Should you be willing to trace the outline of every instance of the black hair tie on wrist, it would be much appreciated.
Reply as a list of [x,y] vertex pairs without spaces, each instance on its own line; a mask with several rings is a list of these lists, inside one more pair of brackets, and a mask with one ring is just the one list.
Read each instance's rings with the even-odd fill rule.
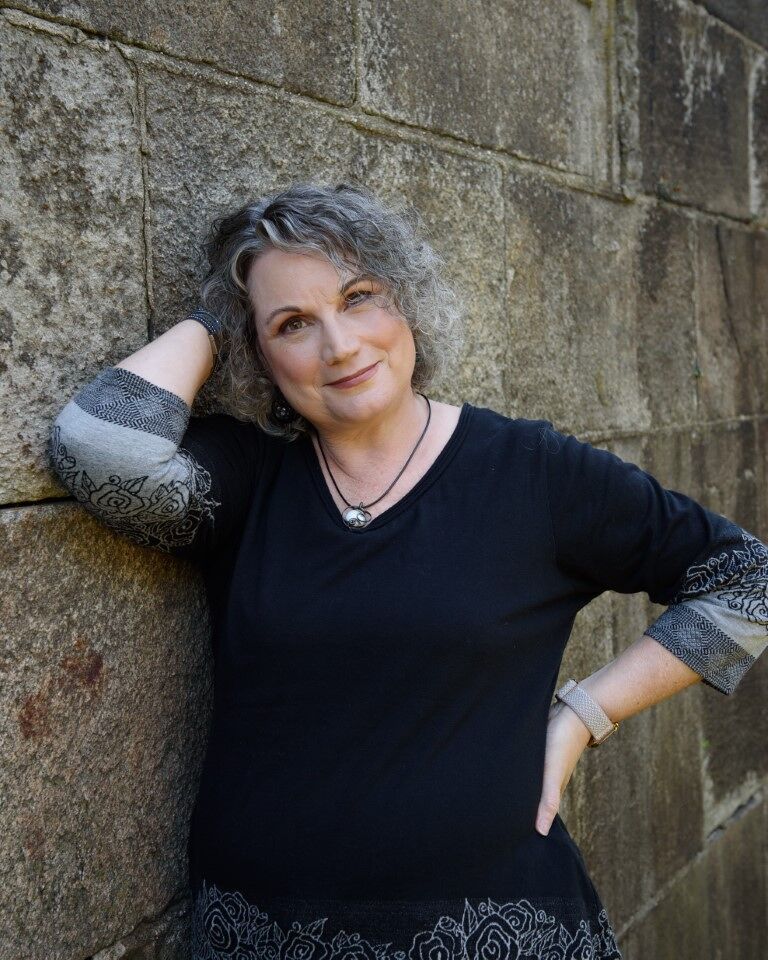
[[208,333],[213,357],[214,367],[217,364],[220,352],[222,328],[220,320],[213,314],[201,306],[199,306],[189,314],[187,319],[192,319],[202,324],[206,329]]

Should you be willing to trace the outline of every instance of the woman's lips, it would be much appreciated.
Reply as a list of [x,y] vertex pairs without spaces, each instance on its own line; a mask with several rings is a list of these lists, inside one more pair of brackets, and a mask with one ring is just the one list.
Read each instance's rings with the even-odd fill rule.
[[344,379],[327,385],[341,388],[350,387],[363,382],[373,376],[377,368],[379,361],[376,362],[376,363],[360,372],[360,373],[351,378]]

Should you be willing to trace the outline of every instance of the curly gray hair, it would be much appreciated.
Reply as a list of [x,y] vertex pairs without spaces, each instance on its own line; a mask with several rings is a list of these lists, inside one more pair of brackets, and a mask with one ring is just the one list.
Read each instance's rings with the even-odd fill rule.
[[216,374],[221,383],[221,394],[233,416],[257,423],[265,432],[292,440],[308,429],[308,421],[299,415],[289,424],[274,421],[271,408],[277,393],[258,343],[253,310],[246,283],[251,265],[260,254],[274,248],[293,253],[322,254],[343,274],[350,270],[380,280],[386,301],[404,317],[414,337],[416,357],[411,387],[422,392],[442,375],[463,344],[463,311],[458,293],[442,276],[443,259],[420,234],[422,227],[421,215],[402,201],[388,207],[365,186],[342,183],[332,186],[298,182],[281,191],[250,202],[212,221],[203,246],[210,266],[201,286],[201,305],[221,319],[223,333],[221,357]]

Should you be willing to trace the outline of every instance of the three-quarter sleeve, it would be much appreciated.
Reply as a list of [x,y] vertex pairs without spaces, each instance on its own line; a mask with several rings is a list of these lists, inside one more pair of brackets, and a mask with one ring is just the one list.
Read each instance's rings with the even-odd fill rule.
[[108,367],[80,389],[55,418],[47,446],[48,462],[66,489],[97,519],[135,543],[197,562],[208,558],[231,542],[241,528],[263,455],[263,435],[257,426],[220,413],[194,418],[185,399],[124,368]]
[[768,548],[756,536],[724,516],[710,510],[682,492],[663,487],[656,478],[636,464],[556,429],[550,421],[539,421],[539,442],[545,451],[547,483],[555,560],[561,570],[573,577],[575,588],[594,597],[606,589],[623,593],[646,592],[652,601],[668,607],[645,631],[702,676],[703,682],[724,694],[731,694],[768,644]]

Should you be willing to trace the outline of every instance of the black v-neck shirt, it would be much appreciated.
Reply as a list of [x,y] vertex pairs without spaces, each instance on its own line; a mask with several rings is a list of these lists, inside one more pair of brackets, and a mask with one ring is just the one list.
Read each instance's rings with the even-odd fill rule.
[[[492,411],[464,403],[455,430],[430,468],[404,496],[363,528],[348,528],[334,503],[308,434],[290,443],[259,434],[264,449],[238,543],[220,544],[203,565],[215,603],[215,715],[196,815],[193,864],[201,873],[256,897],[279,896],[383,898],[490,896],[560,892],[564,872],[581,895],[591,894],[569,839],[557,824],[547,839],[532,829],[540,794],[547,717],[560,658],[574,614],[584,600],[555,566],[545,486],[522,445],[532,432]],[[189,434],[184,445],[203,455]],[[521,855],[536,869],[521,868]]]
[[416,484],[391,506],[373,518],[366,528],[348,528],[330,492],[312,443],[308,436],[302,438],[302,449],[306,456],[307,465],[316,484],[320,497],[329,511],[333,520],[344,529],[351,529],[355,532],[361,533],[384,524],[404,510],[433,483],[437,480],[441,472],[446,468],[462,441],[475,408],[466,401],[461,408],[457,422],[448,440],[434,461]]
[[214,926],[233,910],[254,938],[264,932],[252,917],[263,916],[289,930],[294,922],[329,918],[329,924],[406,949],[443,917],[453,917],[465,937],[480,924],[479,915],[463,916],[464,902],[489,902],[529,930],[525,956],[544,957],[551,938],[572,946],[583,936],[596,958],[620,958],[608,920],[579,850],[558,814],[545,838],[533,827],[542,789],[547,721],[563,654],[577,611],[605,590],[646,591],[656,603],[669,602],[689,563],[715,541],[717,517],[683,494],[665,489],[640,467],[555,430],[550,421],[507,417],[464,402],[453,434],[426,473],[402,498],[362,528],[347,528],[332,498],[308,434],[290,443],[230,418],[191,422],[183,446],[210,470],[219,507],[215,526],[179,553],[201,563],[214,616],[215,702],[210,738],[189,841],[199,956],[230,956],[205,948]]
[[[662,484],[640,467],[540,420],[516,419],[465,402],[448,443],[418,482],[364,528],[344,525],[308,435],[289,442],[223,413],[193,418],[185,399],[124,368],[108,367],[80,390],[55,418],[48,453],[52,467],[76,500],[121,535],[199,564],[210,603],[215,676],[212,725],[189,837],[193,960],[353,960],[495,957],[505,960],[621,960],[612,929],[579,850],[558,815],[545,838],[534,827],[542,786],[548,713],[575,614],[603,591],[641,592],[668,608],[644,630],[721,693],[731,694],[765,648],[768,547],[735,523]],[[599,754],[622,748],[619,734]],[[615,837],[616,857],[624,856],[623,839]]]

